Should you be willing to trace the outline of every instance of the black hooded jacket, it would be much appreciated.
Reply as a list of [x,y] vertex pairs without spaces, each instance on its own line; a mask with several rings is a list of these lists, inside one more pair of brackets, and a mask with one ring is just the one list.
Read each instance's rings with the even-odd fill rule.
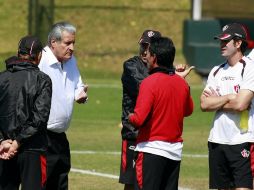
[[133,113],[136,104],[136,100],[138,95],[140,83],[142,82],[142,80],[148,76],[148,69],[146,65],[139,56],[135,56],[131,58],[124,62],[123,67],[123,72],[121,80],[122,80],[123,95],[122,100],[122,123],[123,127],[121,132],[122,136],[122,139],[132,140],[136,140],[138,131],[137,131],[133,125],[129,123],[128,118],[129,113]]
[[32,150],[45,151],[47,147],[47,139],[46,135],[47,123],[49,116],[51,103],[52,89],[52,85],[50,77],[39,70],[38,66],[31,63],[27,60],[22,60],[17,57],[11,57],[6,60],[6,70],[0,73],[0,139],[4,140],[8,139],[17,140],[21,145],[20,149],[25,150]]

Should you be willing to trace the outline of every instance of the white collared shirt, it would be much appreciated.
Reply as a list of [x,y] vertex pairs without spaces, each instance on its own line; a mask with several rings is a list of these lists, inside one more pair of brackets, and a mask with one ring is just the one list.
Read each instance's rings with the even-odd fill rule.
[[52,97],[50,114],[47,126],[48,130],[59,133],[64,132],[68,129],[70,122],[72,114],[74,101],[82,90],[84,89],[84,85],[81,78],[77,65],[76,60],[74,56],[71,57],[71,59],[64,63],[61,68],[61,63],[57,59],[51,50],[47,45],[42,52],[42,57],[39,66],[40,70],[49,75],[52,81]]
[[[210,132],[208,139],[209,142],[231,145],[241,144],[247,142],[254,142],[254,100],[253,98],[249,107],[248,111],[242,112],[232,112],[220,110],[216,110]],[[234,66],[230,66],[227,62],[224,67],[218,70],[219,66],[215,66],[211,71],[208,78],[205,90],[212,88],[221,96],[229,94],[235,94],[239,93],[240,89],[244,90],[248,90],[254,92],[254,62],[247,57],[241,58],[245,61],[245,65],[241,62],[236,63]]]

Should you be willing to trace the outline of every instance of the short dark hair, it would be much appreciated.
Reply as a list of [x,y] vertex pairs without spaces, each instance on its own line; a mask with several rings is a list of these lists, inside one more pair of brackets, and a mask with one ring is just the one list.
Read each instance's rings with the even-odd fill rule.
[[18,57],[22,57],[22,59],[31,60],[31,61],[35,60],[43,49],[43,46],[39,38],[35,36],[28,35],[20,39],[18,46]]
[[172,40],[170,38],[164,37],[161,37],[157,38],[153,38],[151,39],[151,43],[149,49],[151,55],[156,55],[158,65],[161,66],[168,68],[174,68],[173,65],[174,60],[175,56],[175,47]]
[[240,48],[241,53],[244,54],[246,51],[248,47],[248,42],[247,41],[237,37],[233,38],[234,42],[238,40],[241,40],[242,42]]

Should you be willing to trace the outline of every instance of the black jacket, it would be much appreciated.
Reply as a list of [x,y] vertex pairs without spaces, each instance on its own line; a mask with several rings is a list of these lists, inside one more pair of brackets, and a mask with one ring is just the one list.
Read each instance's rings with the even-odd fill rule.
[[20,149],[25,150],[32,150],[45,151],[47,146],[47,139],[46,135],[47,123],[49,116],[51,103],[52,89],[52,84],[49,76],[40,71],[37,66],[25,60],[21,60],[17,57],[11,57],[6,60],[6,70],[0,73],[0,139],[8,139],[17,140],[21,145]]
[[122,102],[122,123],[123,127],[121,132],[122,136],[122,139],[132,140],[136,140],[137,135],[137,131],[128,121],[128,117],[129,113],[133,113],[136,103],[137,95],[138,97],[139,86],[142,80],[148,76],[148,69],[146,65],[139,56],[135,56],[131,58],[124,62],[123,67],[123,72],[121,80],[122,80],[123,93]]

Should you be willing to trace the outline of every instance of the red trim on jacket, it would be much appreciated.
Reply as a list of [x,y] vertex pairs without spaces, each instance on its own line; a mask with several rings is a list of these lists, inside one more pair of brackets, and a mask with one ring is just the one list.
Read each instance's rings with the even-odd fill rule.
[[135,125],[135,127],[139,128],[139,133],[137,143],[142,142],[158,140],[162,141],[171,142],[179,142],[183,141],[182,137],[183,125],[183,120],[185,116],[189,116],[193,111],[193,102],[190,93],[189,87],[184,79],[179,76],[175,74],[171,75],[159,72],[157,72],[144,79],[141,84],[139,93],[134,113],[129,119],[131,123]]
[[126,171],[127,163],[127,149],[128,145],[127,140],[123,140],[122,143],[122,156],[121,157],[122,161],[121,164],[122,162],[121,166],[124,173]]
[[47,175],[47,170],[46,157],[43,155],[40,156],[41,166],[41,187],[45,187],[46,183]]
[[140,189],[143,189],[143,164],[144,154],[143,152],[139,152],[138,155],[138,157],[136,161],[135,172],[136,170],[136,178],[138,185]]

